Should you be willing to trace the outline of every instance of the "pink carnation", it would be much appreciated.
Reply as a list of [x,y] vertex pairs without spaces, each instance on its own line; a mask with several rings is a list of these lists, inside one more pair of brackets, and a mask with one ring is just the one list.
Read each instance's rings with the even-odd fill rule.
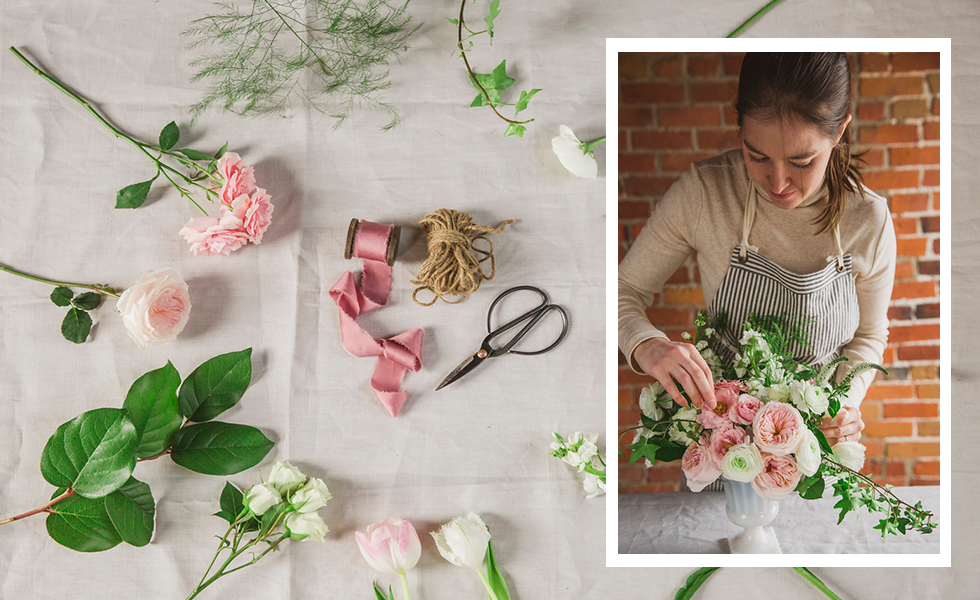
[[736,403],[741,386],[740,382],[732,381],[721,381],[716,383],[714,392],[716,403],[715,409],[706,409],[702,406],[702,412],[698,415],[696,420],[706,428],[709,429],[724,428],[731,425],[732,421],[728,415],[729,411]]
[[[238,154],[233,152],[226,152],[216,163],[216,174],[223,179],[222,192],[222,202],[229,205],[232,200],[242,194],[251,193],[255,186],[254,167],[243,162]],[[227,198],[225,194],[228,189]]]
[[191,246],[191,252],[198,256],[227,255],[243,246],[248,240],[248,235],[244,229],[242,221],[231,213],[225,213],[220,220],[212,217],[197,217],[190,220],[179,232]]
[[222,206],[222,211],[232,214],[243,222],[243,227],[248,236],[250,241],[257,244],[261,243],[262,238],[265,231],[271,223],[271,216],[274,209],[271,199],[264,188],[257,188],[252,196],[242,195],[235,198],[228,207]]
[[796,488],[802,476],[795,460],[790,456],[779,456],[763,453],[763,468],[760,474],[755,477],[751,484],[754,490],[764,499],[777,501],[783,499]]
[[751,424],[755,416],[764,404],[755,397],[748,394],[740,394],[736,403],[732,405],[728,415],[732,422],[742,425],[747,425]]
[[709,454],[716,468],[721,469],[721,464],[730,447],[735,445],[744,443],[746,438],[745,431],[740,427],[729,426],[731,427],[720,429],[716,429],[711,432],[708,443]]
[[682,469],[687,479],[687,483],[691,491],[698,492],[718,478],[722,472],[715,466],[708,448],[707,436],[703,436],[700,440],[689,445],[681,459]]
[[766,404],[756,413],[752,425],[754,442],[762,452],[780,456],[784,456],[795,452],[802,440],[806,429],[803,419],[799,411],[791,405],[779,402],[771,402]]

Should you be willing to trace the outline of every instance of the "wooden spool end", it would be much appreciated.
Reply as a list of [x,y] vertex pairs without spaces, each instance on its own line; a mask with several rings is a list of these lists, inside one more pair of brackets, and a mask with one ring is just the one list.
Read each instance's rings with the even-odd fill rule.
[[[390,266],[394,265],[397,254],[401,229],[400,226],[394,225],[388,241],[386,256],[386,263]],[[345,259],[351,259],[353,255],[353,251],[354,241],[359,222],[358,218],[352,218],[347,233],[344,250],[344,255]]]

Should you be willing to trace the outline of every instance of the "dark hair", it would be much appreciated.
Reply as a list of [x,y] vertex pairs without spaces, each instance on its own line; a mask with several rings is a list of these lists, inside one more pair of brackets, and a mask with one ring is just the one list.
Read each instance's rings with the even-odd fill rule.
[[[813,125],[827,137],[835,141],[850,112],[851,88],[850,67],[845,53],[748,53],[742,62],[737,95],[734,105],[740,134],[744,116],[765,120],[789,118],[796,118]],[[828,206],[818,218],[822,232],[837,226],[844,208],[845,192],[857,192],[863,197],[864,191],[860,184],[864,180],[855,163],[862,160],[860,155],[852,156],[849,141],[849,132],[846,128],[832,151],[825,175],[829,196]]]

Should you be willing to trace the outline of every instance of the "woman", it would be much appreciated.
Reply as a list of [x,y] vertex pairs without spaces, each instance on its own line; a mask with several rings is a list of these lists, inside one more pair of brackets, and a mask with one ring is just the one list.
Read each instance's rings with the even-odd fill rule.
[[[619,267],[619,344],[633,369],[657,379],[678,403],[687,405],[673,381],[680,383],[695,405],[715,406],[711,371],[691,344],[672,342],[644,316],[653,296],[692,252],[696,251],[702,286],[711,314],[726,313],[734,330],[749,314],[789,316],[799,322],[814,317],[809,332],[812,347],[797,347],[794,358],[819,365],[842,353],[854,362],[881,362],[888,335],[887,310],[894,278],[896,247],[893,227],[886,201],[865,188],[849,147],[850,68],[844,53],[761,53],[746,55],[742,65],[735,105],[742,148],[695,164],[666,192]],[[830,443],[858,440],[864,427],[859,408],[874,371],[855,380],[841,412],[821,427]],[[847,363],[843,363],[837,377],[846,372]]]

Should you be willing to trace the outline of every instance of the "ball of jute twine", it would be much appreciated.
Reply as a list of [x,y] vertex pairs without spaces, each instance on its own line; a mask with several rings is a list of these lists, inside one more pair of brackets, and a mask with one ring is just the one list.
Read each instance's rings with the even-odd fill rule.
[[[429,256],[423,263],[412,284],[419,286],[413,291],[412,300],[423,306],[431,306],[439,299],[451,304],[462,302],[472,293],[477,290],[484,279],[489,280],[495,276],[495,260],[493,256],[493,245],[487,235],[491,233],[500,234],[508,224],[513,223],[513,219],[503,221],[498,229],[475,224],[468,213],[443,208],[426,215],[419,223],[426,232]],[[430,302],[418,301],[417,294],[424,290],[432,292],[434,296]],[[484,240],[490,247],[487,251],[473,245],[478,240]],[[491,268],[489,275],[484,273],[481,264],[489,259]],[[458,297],[450,301],[447,297]]]

